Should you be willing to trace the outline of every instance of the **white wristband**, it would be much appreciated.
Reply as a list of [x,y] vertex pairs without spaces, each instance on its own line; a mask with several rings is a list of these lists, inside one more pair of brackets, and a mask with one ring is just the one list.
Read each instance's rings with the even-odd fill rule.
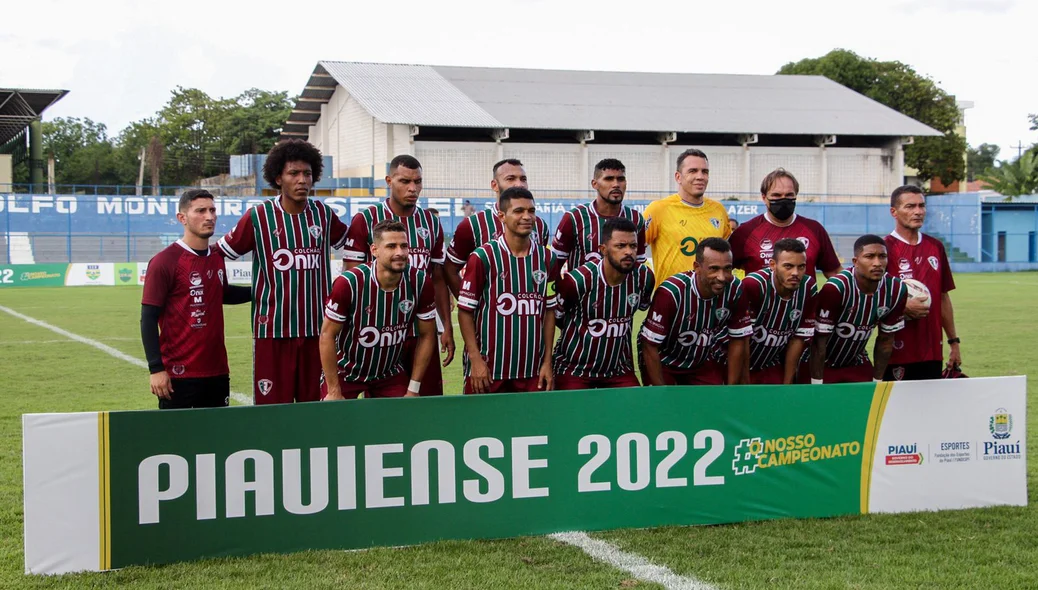
[[408,387],[408,391],[412,391],[416,393],[420,392],[421,382],[413,380],[410,380]]
[[823,379],[818,379],[812,378],[811,380],[811,384],[815,385],[818,384],[823,384]]

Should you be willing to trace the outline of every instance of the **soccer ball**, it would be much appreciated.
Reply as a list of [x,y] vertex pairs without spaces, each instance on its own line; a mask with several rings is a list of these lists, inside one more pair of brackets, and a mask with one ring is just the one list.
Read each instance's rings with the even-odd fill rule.
[[909,278],[907,279],[903,279],[903,282],[907,288],[909,299],[917,299],[924,304],[929,302],[931,295],[929,290],[926,285],[918,280]]

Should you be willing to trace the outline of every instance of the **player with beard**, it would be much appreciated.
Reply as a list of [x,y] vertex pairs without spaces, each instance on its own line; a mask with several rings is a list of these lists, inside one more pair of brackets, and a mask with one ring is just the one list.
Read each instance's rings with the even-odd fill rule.
[[960,344],[955,325],[953,308],[949,293],[955,286],[945,249],[941,241],[920,232],[926,216],[926,199],[920,188],[908,184],[893,191],[891,198],[891,214],[895,221],[895,228],[885,239],[889,254],[887,272],[903,279],[920,280],[932,294],[928,302],[910,298],[905,308],[906,326],[895,337],[894,348],[884,380],[909,380],[938,379],[942,376],[943,354],[942,329],[947,335],[950,348],[948,362],[948,368],[957,368],[962,362]]
[[[323,370],[322,400],[356,399],[362,392],[366,398],[418,396],[427,367],[434,363],[436,330],[433,285],[426,272],[409,264],[409,229],[398,220],[383,220],[372,228],[371,261],[345,271],[333,282],[332,293],[324,307],[325,319],[320,338],[320,358]],[[415,330],[417,324],[418,340],[412,365],[406,369],[401,361],[409,335]]]
[[[441,351],[447,354],[441,365],[446,367],[454,358],[455,344],[450,305],[450,294],[444,277],[443,232],[438,216],[430,209],[417,207],[423,184],[421,163],[411,155],[398,155],[390,163],[386,181],[390,197],[383,203],[367,207],[353,217],[347,234],[343,268],[350,269],[372,260],[373,227],[384,220],[399,220],[407,229],[409,249],[408,259],[411,266],[424,271],[430,276],[435,294],[439,319],[444,318],[442,334],[440,338]],[[443,395],[443,382],[440,362],[438,358],[427,369],[422,382],[421,396]],[[410,370],[414,362],[419,337],[417,323],[406,341],[402,362],[406,370]]]
[[591,203],[579,205],[565,214],[560,222],[551,245],[559,264],[568,263],[569,269],[576,269],[588,262],[599,262],[602,258],[601,250],[603,227],[608,219],[623,218],[632,221],[636,229],[638,244],[637,258],[639,263],[645,262],[645,239],[644,224],[640,213],[622,204],[627,188],[627,180],[624,165],[618,159],[606,158],[596,164],[591,185],[597,194]]
[[611,387],[637,387],[639,383],[635,375],[632,357],[632,341],[633,317],[636,311],[645,311],[649,305],[655,280],[652,271],[638,260],[640,242],[636,224],[628,218],[614,216],[601,223],[598,261],[589,261],[565,274],[559,281],[557,307],[564,316],[563,331],[554,352],[555,389],[593,389]]
[[[722,335],[728,334],[734,311],[740,283],[734,276],[731,251],[727,242],[720,238],[708,238],[698,243],[693,270],[677,274],[667,279],[656,291],[641,331],[640,338],[645,367],[642,379],[649,385],[722,385],[726,378],[721,367],[711,357]],[[739,383],[741,366],[738,361],[729,365],[727,379],[731,383]],[[739,337],[742,333],[736,332],[731,337]]]
[[326,203],[309,198],[314,183],[320,181],[323,165],[321,153],[311,143],[297,139],[286,139],[271,148],[263,167],[263,178],[280,194],[248,210],[232,230],[218,241],[219,250],[228,260],[236,260],[251,252],[253,256],[252,270],[254,359],[254,403],[262,404],[318,401],[320,396],[321,366],[319,348],[323,304],[331,289],[330,256],[332,248],[341,248],[345,242],[347,227]]
[[796,177],[780,167],[768,174],[761,183],[761,198],[767,208],[765,212],[747,221],[734,230],[730,238],[735,266],[749,273],[756,272],[768,268],[774,252],[774,244],[785,238],[795,238],[805,245],[807,263],[806,274],[813,277],[819,268],[828,279],[841,271],[841,264],[828,234],[818,221],[795,214],[799,185]]
[[814,333],[813,295],[815,291],[815,277],[806,273],[806,249],[802,242],[792,238],[784,238],[774,243],[774,255],[769,261],[769,268],[748,274],[741,283],[741,290],[735,312],[737,327],[745,327],[741,337],[732,339],[729,345],[729,353],[733,359],[743,359],[743,383],[758,384],[792,384],[796,377],[802,354]]
[[187,190],[180,198],[177,219],[184,227],[183,237],[161,251],[150,261],[143,291],[140,322],[142,339],[149,368],[151,392],[157,396],[160,409],[228,406],[229,402],[229,371],[224,335],[223,304],[237,304],[251,301],[251,290],[247,287],[228,285],[224,260],[208,242],[214,233],[217,216],[214,198],[207,190]]
[[526,188],[514,187],[501,192],[498,202],[498,216],[504,230],[503,235],[476,249],[468,258],[458,300],[459,322],[465,345],[465,393],[499,393],[550,390],[553,384],[552,353],[555,325],[555,262],[552,252],[532,239],[537,218],[534,197]]
[[[496,203],[492,209],[486,209],[464,219],[458,224],[448,247],[444,266],[447,282],[453,295],[458,299],[460,292],[462,270],[471,254],[479,247],[492,241],[503,235],[503,229],[500,211]],[[513,187],[518,187],[528,190],[528,179],[523,165],[520,160],[512,158],[500,161],[493,166],[491,188],[495,194],[495,199],[499,199],[503,191]],[[546,245],[548,237],[547,226],[543,220],[536,216],[533,232],[529,235],[534,243]]]
[[[815,337],[810,360],[812,383],[836,383],[878,381],[883,377],[892,352],[895,333],[904,327],[904,312],[908,292],[900,279],[887,273],[887,248],[882,238],[870,234],[860,237],[854,244],[853,268],[842,271],[828,280],[818,292]],[[874,348],[874,364],[870,363],[864,348],[877,325],[879,329]]]

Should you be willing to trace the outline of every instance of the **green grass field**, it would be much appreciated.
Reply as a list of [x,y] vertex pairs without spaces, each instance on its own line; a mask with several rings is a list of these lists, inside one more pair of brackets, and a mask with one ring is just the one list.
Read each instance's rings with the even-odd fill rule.
[[[268,555],[156,567],[134,567],[111,573],[44,577],[24,577],[22,546],[21,413],[144,409],[155,408],[145,371],[96,349],[0,311],[0,588],[76,588],[132,585],[147,588],[597,588],[659,587],[594,560],[577,548],[543,537],[496,541],[446,542],[417,547],[349,552],[324,551],[290,555]],[[796,588],[1038,588],[1038,469],[1032,462],[1027,475],[1031,500],[1028,508],[1003,508],[916,514],[859,516],[818,520],[790,520],[707,527],[676,527],[591,534],[685,576],[693,577],[715,587],[735,589]],[[973,376],[1028,374],[1028,391],[1034,391],[1038,369],[1038,347],[1031,340],[1038,327],[1030,312],[1038,308],[1038,273],[959,275],[953,296],[967,373]],[[140,291],[137,287],[24,289],[0,290],[0,306],[100,342],[139,359],[143,357],[138,328]],[[226,307],[232,390],[248,394],[251,357],[247,306]],[[459,392],[462,384],[460,358],[444,371],[448,392]],[[1035,449],[1037,403],[1030,400],[1028,448]]]

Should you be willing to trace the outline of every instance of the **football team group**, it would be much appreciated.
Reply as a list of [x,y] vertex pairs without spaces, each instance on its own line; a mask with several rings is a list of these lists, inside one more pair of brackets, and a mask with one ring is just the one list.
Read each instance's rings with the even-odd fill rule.
[[[623,203],[628,184],[624,165],[617,159],[603,159],[593,170],[594,199],[565,213],[553,236],[538,215],[522,162],[512,158],[494,164],[490,186],[496,195],[496,206],[465,216],[447,245],[437,212],[417,206],[422,189],[422,166],[412,155],[393,158],[386,178],[388,199],[358,212],[347,226],[327,204],[310,196],[323,171],[320,151],[303,140],[285,140],[271,150],[263,168],[264,180],[280,194],[248,210],[228,233],[211,246],[217,215],[216,199],[203,189],[183,193],[177,216],[185,234],[148,263],[142,300],[141,333],[150,372],[150,386],[161,408],[228,406],[230,391],[222,305],[252,302],[253,385],[256,404],[443,394],[442,368],[454,361],[456,344],[452,314],[456,301],[467,394],[639,386],[634,363],[638,363],[643,385],[710,385],[826,383],[939,378],[962,362],[949,292],[955,288],[943,243],[920,231],[926,216],[926,198],[917,186],[901,186],[889,197],[893,231],[887,236],[863,235],[855,241],[850,264],[842,264],[822,224],[795,214],[799,182],[783,168],[769,173],[760,184],[765,213],[739,225],[719,202],[705,197],[710,172],[707,154],[688,148],[676,160],[677,193],[653,202],[641,213]],[[252,287],[229,285],[224,262],[252,254]],[[332,250],[343,250],[343,273],[331,279]],[[637,311],[648,312],[637,333],[633,320]],[[871,362],[865,349],[878,326]],[[945,335],[950,348],[946,364],[943,357]],[[816,271],[828,279],[817,288]]]

